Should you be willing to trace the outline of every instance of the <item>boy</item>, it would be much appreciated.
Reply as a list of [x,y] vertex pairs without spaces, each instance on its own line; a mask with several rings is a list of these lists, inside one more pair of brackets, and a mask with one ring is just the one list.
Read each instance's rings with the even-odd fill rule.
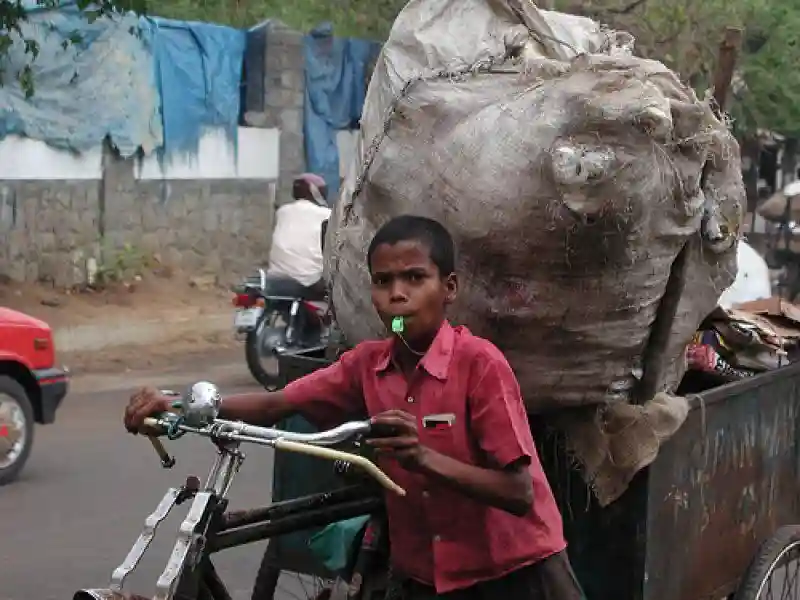
[[[372,281],[372,302],[388,330],[396,317],[403,317],[403,331],[386,340],[362,342],[334,364],[289,384],[283,391],[235,395],[223,400],[221,417],[268,425],[297,412],[321,427],[330,427],[366,412],[389,436],[369,441],[378,451],[380,467],[407,491],[407,497],[386,496],[393,571],[402,577],[405,600],[448,598],[455,600],[580,600],[582,594],[566,557],[561,518],[535,451],[517,381],[501,352],[488,341],[474,336],[464,327],[452,327],[445,318],[446,307],[455,300],[458,288],[453,239],[439,222],[416,216],[402,216],[389,221],[375,234],[366,257]],[[145,417],[167,409],[170,401],[146,389],[132,398],[125,415],[126,428],[135,433]]]

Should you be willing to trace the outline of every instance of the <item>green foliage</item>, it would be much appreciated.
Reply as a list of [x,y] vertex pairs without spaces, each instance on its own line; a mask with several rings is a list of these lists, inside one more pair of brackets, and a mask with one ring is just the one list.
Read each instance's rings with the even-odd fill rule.
[[95,284],[100,287],[115,283],[123,283],[141,275],[152,266],[153,258],[134,245],[127,243],[120,248],[114,248],[108,247],[104,248],[102,253],[103,259],[97,267],[97,271],[95,275]]
[[637,53],[662,61],[676,71],[702,95],[706,92],[712,80],[720,42],[725,26],[743,27],[746,39],[739,60],[733,100],[729,108],[734,116],[737,130],[743,133],[762,127],[791,135],[800,130],[800,106],[796,99],[800,90],[800,72],[796,66],[800,61],[800,0],[580,0],[560,0],[555,3],[557,9],[589,16],[613,28],[627,30],[637,38]]
[[[614,28],[630,31],[637,38],[637,52],[644,56],[660,60],[675,70],[701,94],[705,93],[712,79],[720,40],[725,26],[745,27],[746,39],[738,71],[744,85],[737,85],[731,110],[741,131],[767,128],[791,135],[800,133],[800,102],[795,101],[800,90],[800,0],[554,0],[552,8],[591,17]],[[266,19],[278,19],[297,29],[306,31],[324,21],[330,21],[338,35],[384,40],[396,15],[408,0],[162,0],[148,4],[153,13],[177,19],[215,22],[240,27],[251,26]],[[0,41],[0,84],[3,76],[3,58],[15,37],[19,39],[25,14],[19,0],[0,0]],[[147,0],[97,0],[98,10],[89,16],[132,10],[143,13]],[[29,94],[35,83],[29,66],[14,74]],[[39,49],[32,40],[25,40],[25,49],[33,62]],[[38,0],[45,9],[55,4],[57,0]],[[89,6],[89,0],[77,0],[81,7]]]
[[797,67],[800,63],[800,0],[751,0],[747,18],[747,35],[741,67],[741,71],[746,88],[740,95],[740,102],[734,107],[742,129],[753,130],[757,127],[774,130],[790,136],[797,136],[800,132],[800,72]]
[[[25,37],[22,26],[25,21],[27,13],[20,0],[0,0],[0,86],[8,75],[4,68],[8,52],[15,41],[23,41],[25,52],[30,58],[31,62],[35,61],[39,53],[39,48],[36,41]],[[102,16],[130,11],[144,12],[146,0],[97,0],[93,2],[89,0],[76,0],[77,6],[83,10],[92,5],[92,9],[86,10],[87,19],[91,22]],[[33,94],[35,84],[30,62],[14,74],[28,98]],[[59,4],[58,0],[37,0],[38,7],[42,9],[51,9]],[[74,43],[81,41],[76,33],[70,41]]]
[[156,7],[153,3],[153,11],[162,16],[179,19],[215,22],[241,27],[251,26],[266,19],[278,19],[298,30],[307,31],[322,22],[331,21],[338,36],[385,39],[398,12],[408,0],[297,0],[293,1],[279,0],[242,0],[232,2],[228,0],[162,0]]

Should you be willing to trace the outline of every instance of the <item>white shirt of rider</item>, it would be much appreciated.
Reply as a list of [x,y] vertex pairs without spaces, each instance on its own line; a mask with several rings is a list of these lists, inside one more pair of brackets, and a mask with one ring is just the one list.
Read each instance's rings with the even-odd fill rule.
[[274,230],[270,255],[268,274],[289,277],[308,287],[314,284],[322,277],[323,267],[323,257],[320,239],[322,224],[331,214],[330,208],[320,206],[310,201],[303,199],[294,201],[279,208],[276,212],[276,225]]

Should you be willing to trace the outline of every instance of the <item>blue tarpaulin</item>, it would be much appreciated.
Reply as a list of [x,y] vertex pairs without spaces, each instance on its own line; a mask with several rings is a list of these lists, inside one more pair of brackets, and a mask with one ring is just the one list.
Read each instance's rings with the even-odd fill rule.
[[[204,128],[222,127],[235,143],[239,116],[241,76],[245,45],[245,32],[236,29],[210,24],[141,17],[131,14],[100,18],[91,23],[73,2],[65,1],[56,9],[44,10],[33,0],[22,3],[29,12],[27,20],[21,24],[24,36],[38,43],[39,52],[35,59],[26,52],[22,39],[15,39],[4,67],[7,75],[0,90],[0,139],[12,133],[43,141],[55,147],[81,152],[97,148],[108,135],[123,157],[132,156],[140,147],[147,154],[157,151],[167,156],[196,153]],[[32,66],[35,92],[29,100],[14,76],[27,64]]]
[[160,18],[141,18],[142,36],[152,54],[157,86],[161,99],[164,133],[164,146],[162,150],[167,156],[196,153],[200,138],[207,127],[223,128],[235,143],[239,119],[241,78],[246,39],[244,31],[214,24],[178,21]]
[[[25,43],[12,33],[13,43],[4,62],[4,84],[0,89],[0,139],[11,133],[44,141],[55,147],[80,152],[96,149],[107,135],[123,156],[131,156],[140,146],[149,152],[162,144],[162,129],[158,95],[154,86],[152,62],[138,34],[138,17],[131,15],[99,18],[91,24],[72,2],[64,2],[58,10],[45,10],[34,0],[29,0],[22,5],[28,11],[28,18],[20,24],[23,37],[36,42],[40,51],[35,59],[25,52]],[[35,94],[29,100],[15,76],[27,65],[31,65]]]
[[339,130],[358,127],[367,87],[366,75],[380,49],[380,44],[364,40],[333,37],[332,26],[326,22],[305,36],[304,50],[305,54],[306,82],[304,117],[304,130],[306,161],[308,170],[319,174],[325,178],[329,188],[328,199],[332,203],[338,195],[340,171],[336,135]]

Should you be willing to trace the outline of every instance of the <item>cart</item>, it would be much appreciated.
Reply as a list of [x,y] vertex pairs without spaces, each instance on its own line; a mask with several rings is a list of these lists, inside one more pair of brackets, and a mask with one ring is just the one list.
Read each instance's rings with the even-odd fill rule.
[[[636,476],[623,496],[606,508],[600,507],[564,452],[563,440],[536,419],[532,420],[536,442],[546,472],[562,512],[571,561],[589,600],[668,600],[800,598],[800,501],[798,429],[800,413],[800,363],[692,395],[692,390],[709,384],[692,378],[685,379],[681,391],[690,397],[691,411],[685,424],[663,447],[654,463]],[[306,456],[276,455],[273,495],[276,501],[327,491],[341,485],[328,464]],[[283,570],[332,577],[312,557],[306,542],[314,530],[272,539],[263,560],[261,574]],[[322,354],[286,356],[280,370],[287,382],[329,363]],[[292,430],[312,430],[308,422],[296,417],[281,425]],[[784,586],[784,591],[768,593],[770,585]]]

